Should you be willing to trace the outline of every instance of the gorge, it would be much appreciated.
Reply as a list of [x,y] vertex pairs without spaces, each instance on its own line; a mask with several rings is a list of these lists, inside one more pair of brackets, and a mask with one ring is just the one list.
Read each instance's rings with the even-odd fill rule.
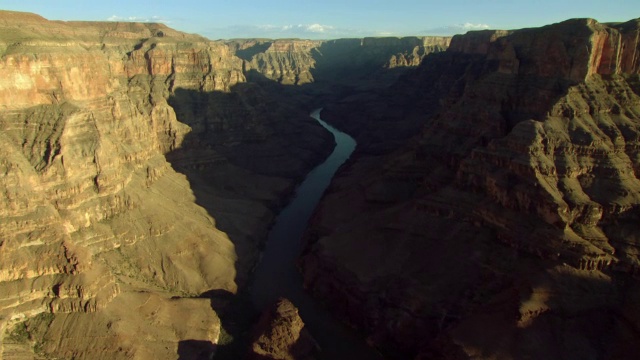
[[[386,358],[446,359],[489,358],[633,358],[640,343],[638,264],[640,181],[640,20],[606,25],[591,19],[575,19],[539,28],[505,31],[480,31],[449,37],[366,38],[323,41],[258,39],[213,41],[154,23],[78,22],[49,21],[35,14],[0,11],[0,245],[0,359],[153,359],[236,358],[247,353],[251,329],[258,316],[250,302],[249,285],[263,273],[257,265],[274,220],[306,175],[333,151],[333,136],[307,115],[313,109],[323,105],[322,119],[356,139],[359,147],[337,173],[304,232],[303,254],[298,260],[301,284],[336,317],[342,320]],[[295,312],[282,300],[275,313],[288,316]]]
[[383,358],[367,345],[359,336],[332,317],[324,307],[309,296],[302,287],[303,281],[295,266],[296,260],[302,249],[302,236],[307,226],[310,217],[338,168],[348,159],[355,149],[356,143],[350,136],[325,123],[320,117],[321,108],[311,112],[311,117],[315,119],[335,137],[336,145],[333,151],[326,160],[311,171],[297,188],[294,196],[287,206],[279,213],[274,224],[269,233],[265,249],[256,269],[250,289],[254,305],[261,310],[267,308],[281,297],[287,298],[297,307],[306,327],[314,337],[324,359],[357,358],[377,359]]

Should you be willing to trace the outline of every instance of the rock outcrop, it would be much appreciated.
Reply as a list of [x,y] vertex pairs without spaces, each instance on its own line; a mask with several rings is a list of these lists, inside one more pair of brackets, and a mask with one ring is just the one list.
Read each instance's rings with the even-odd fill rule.
[[303,40],[236,40],[228,42],[229,46],[234,49],[237,56],[244,60],[244,65],[247,72],[253,71],[269,80],[276,81],[284,85],[301,85],[314,82],[314,77],[312,71],[315,65],[315,60],[313,54],[314,49],[321,45],[323,41]]
[[304,326],[304,321],[299,317],[298,310],[288,299],[281,298],[269,308],[264,311],[253,331],[253,339],[247,359],[279,359],[283,360],[306,359],[314,359],[313,354],[318,350],[315,341]]
[[590,19],[577,19],[536,29],[473,32],[453,38],[446,53],[428,56],[416,71],[400,79],[390,90],[347,99],[327,108],[322,117],[353,134],[359,141],[358,157],[337,178],[323,200],[307,234],[309,245],[300,263],[308,289],[328,301],[337,312],[370,334],[370,341],[398,357],[441,358],[626,358],[637,352],[639,316],[629,308],[640,287],[637,279],[640,190],[638,149],[640,116],[638,19],[622,24],[602,24]]

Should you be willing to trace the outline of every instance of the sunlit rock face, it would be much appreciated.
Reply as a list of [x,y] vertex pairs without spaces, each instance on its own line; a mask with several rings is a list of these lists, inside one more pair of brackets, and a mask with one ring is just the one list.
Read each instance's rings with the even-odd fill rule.
[[368,332],[371,341],[391,353],[420,358],[626,358],[638,351],[636,327],[640,319],[633,305],[640,292],[638,247],[640,191],[639,171],[640,103],[638,20],[609,26],[590,19],[578,19],[534,29],[472,32],[454,37],[447,52],[426,58],[416,72],[399,80],[390,90],[345,100],[326,108],[323,118],[352,133],[358,140],[360,158],[341,173],[322,202],[307,235],[309,246],[300,263],[308,289],[333,304],[337,311]]
[[[233,59],[224,44],[210,44],[207,40],[178,32],[157,24],[85,23],[50,22],[33,14],[1,13],[0,107],[1,151],[0,259],[0,310],[3,332],[18,324],[30,334],[25,344],[5,334],[2,353],[8,358],[32,351],[30,344],[50,356],[90,358],[165,358],[176,353],[176,346],[187,334],[216,343],[220,324],[207,300],[169,300],[171,296],[197,295],[213,287],[236,292],[235,250],[227,235],[216,228],[214,219],[196,203],[187,178],[174,171],[163,155],[179,147],[191,129],[177,120],[174,110],[167,103],[168,94],[178,87],[210,91],[228,91],[232,85],[244,80],[239,59]],[[189,329],[172,318],[188,308],[202,325]],[[140,328],[144,320],[157,325],[156,329]],[[139,312],[139,318],[122,314],[132,310]],[[136,331],[157,339],[149,342]]]

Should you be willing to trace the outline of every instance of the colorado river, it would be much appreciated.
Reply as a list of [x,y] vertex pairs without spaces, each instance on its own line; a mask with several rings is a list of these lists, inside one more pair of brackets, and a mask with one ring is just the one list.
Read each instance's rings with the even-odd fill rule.
[[322,348],[321,359],[378,359],[382,358],[375,350],[367,346],[363,338],[333,318],[329,312],[303,290],[303,281],[295,266],[295,262],[302,249],[302,236],[307,226],[310,217],[337,170],[350,156],[357,145],[353,138],[329,125],[320,118],[321,109],[317,109],[309,115],[315,119],[324,127],[334,135],[336,146],[328,158],[309,173],[297,189],[294,197],[278,216],[269,234],[262,258],[255,271],[251,292],[252,299],[256,308],[261,310],[273,303],[280,297],[286,297],[296,305],[306,326]]

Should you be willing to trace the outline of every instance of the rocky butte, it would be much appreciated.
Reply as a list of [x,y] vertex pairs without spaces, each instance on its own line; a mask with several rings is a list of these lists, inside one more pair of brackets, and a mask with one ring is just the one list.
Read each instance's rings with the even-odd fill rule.
[[[302,177],[332,150],[331,136],[307,115],[320,99],[334,97],[326,89],[389,84],[430,53],[445,50],[451,38],[364,39],[324,42],[271,40],[215,41],[177,31],[157,23],[53,22],[34,14],[0,11],[0,300],[0,359],[66,358],[85,359],[159,359],[208,357],[229,339],[234,318],[218,316],[246,285],[272,220]],[[358,70],[333,87],[331,76],[340,65]]]

